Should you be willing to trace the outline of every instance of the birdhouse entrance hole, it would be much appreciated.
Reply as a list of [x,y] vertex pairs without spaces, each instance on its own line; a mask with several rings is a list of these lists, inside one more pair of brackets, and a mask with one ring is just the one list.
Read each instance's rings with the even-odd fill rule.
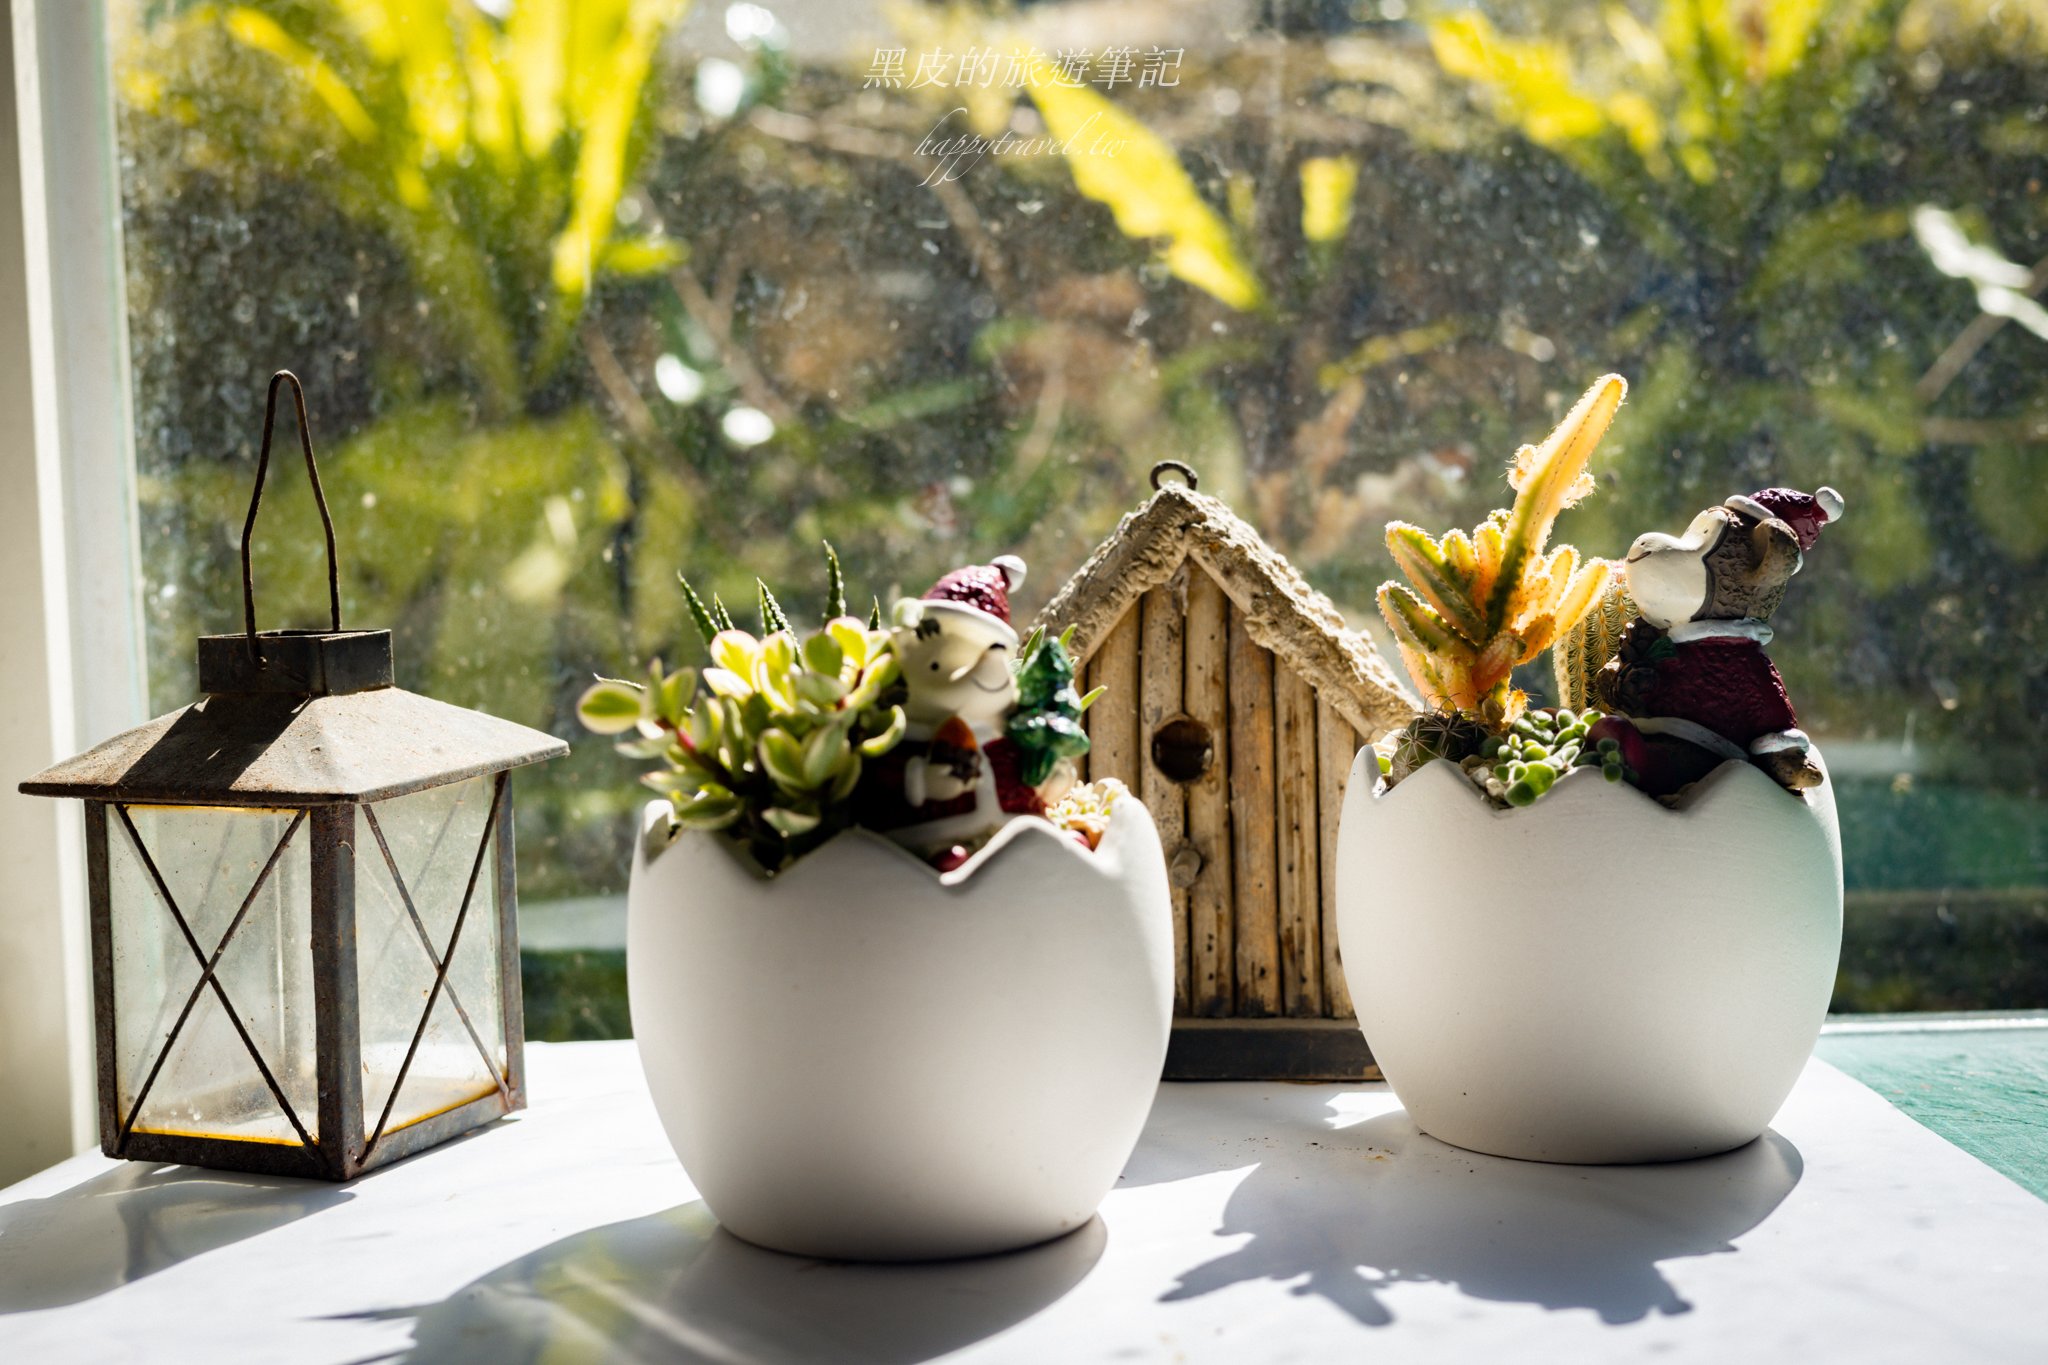
[[1179,716],[1162,725],[1152,737],[1151,753],[1153,764],[1168,780],[1178,784],[1195,782],[1210,770],[1214,759],[1214,739],[1208,726],[1189,716]]

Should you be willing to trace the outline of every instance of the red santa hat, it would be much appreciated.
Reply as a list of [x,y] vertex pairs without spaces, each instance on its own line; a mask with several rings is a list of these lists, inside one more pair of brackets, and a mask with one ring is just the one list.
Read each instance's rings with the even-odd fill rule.
[[1844,511],[1844,501],[1840,493],[1828,486],[1823,486],[1810,495],[1791,488],[1768,488],[1747,496],[1737,495],[1726,499],[1724,505],[1761,520],[1776,519],[1786,522],[1794,532],[1802,552],[1812,548],[1824,524],[1841,519]]
[[1004,555],[987,564],[965,566],[943,575],[923,597],[925,602],[948,603],[984,614],[1007,627],[1011,622],[1008,594],[1024,582],[1026,571],[1025,563],[1019,557]]

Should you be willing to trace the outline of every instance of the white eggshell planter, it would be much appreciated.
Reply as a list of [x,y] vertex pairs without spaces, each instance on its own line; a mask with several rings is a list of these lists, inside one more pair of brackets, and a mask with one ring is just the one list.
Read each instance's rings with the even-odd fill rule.
[[627,976],[636,1041],[659,1117],[685,1169],[713,1214],[735,1235],[773,1249],[836,1259],[905,1260],[980,1255],[1046,1241],[1087,1223],[1133,1150],[1155,1094],[1169,1035],[1173,986],[1170,890],[1158,835],[1143,804],[1119,801],[1096,852],[1040,819],[1014,820],[964,866],[942,876],[892,842],[860,829],[841,834],[770,881],[745,863],[717,836],[687,831],[669,843],[665,803],[649,805],[631,877]]
[[1569,773],[1529,808],[1495,810],[1452,763],[1436,760],[1388,791],[1368,748],[1354,764],[1340,828],[1337,895],[1342,956],[1361,1026],[1382,1071],[1417,1125],[1439,1139],[1473,1150],[1522,1159],[1577,1163],[1648,1162],[1703,1156],[1742,1145],[1761,1135],[1793,1086],[1818,1037],[1836,974],[1842,927],[1842,862],[1831,781],[1794,796],[1747,762],[1724,762],[1671,809],[1590,769]]

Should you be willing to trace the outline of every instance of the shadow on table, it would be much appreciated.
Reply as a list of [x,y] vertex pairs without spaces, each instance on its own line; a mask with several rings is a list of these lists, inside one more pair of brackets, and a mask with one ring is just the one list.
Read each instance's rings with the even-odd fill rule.
[[307,1180],[226,1173],[144,1163],[126,1163],[57,1194],[0,1205],[0,1314],[58,1307],[82,1302],[202,1254],[275,1229],[353,1197],[346,1191]]
[[501,1267],[436,1304],[375,1316],[416,1318],[413,1349],[399,1359],[443,1365],[515,1365],[531,1361],[688,1362],[753,1365],[830,1361],[853,1365],[913,1365],[973,1344],[1038,1313],[1076,1286],[1101,1258],[1107,1235],[1099,1218],[1057,1241],[1015,1253],[953,1262],[879,1265],[811,1260],[760,1249],[721,1230],[700,1201],[655,1214],[578,1233]]
[[[1393,1322],[1384,1291],[1406,1282],[1446,1284],[1475,1299],[1594,1311],[1608,1325],[1691,1310],[1657,1268],[1665,1260],[1736,1251],[1732,1241],[1765,1221],[1798,1182],[1803,1166],[1795,1146],[1775,1132],[1732,1152],[1697,1160],[1649,1166],[1587,1167],[1516,1161],[1471,1153],[1430,1138],[1400,1109],[1340,1128],[1329,1127],[1323,1096],[1305,1091],[1299,1103],[1264,1113],[1272,1139],[1227,1204],[1218,1236],[1252,1238],[1242,1246],[1186,1271],[1161,1301],[1184,1301],[1252,1280],[1299,1281],[1295,1294],[1321,1296],[1365,1326]],[[1141,1154],[1125,1180],[1131,1185],[1191,1173],[1202,1153],[1171,1149]]]

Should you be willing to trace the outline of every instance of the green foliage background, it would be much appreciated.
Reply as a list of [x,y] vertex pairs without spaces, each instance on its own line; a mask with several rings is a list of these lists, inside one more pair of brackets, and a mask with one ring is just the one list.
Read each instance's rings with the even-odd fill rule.
[[[2048,337],[1985,313],[1979,285],[1943,272],[1912,230],[1916,208],[1945,208],[2007,274],[2048,258],[2048,20],[2040,3],[1690,0],[1381,6],[1274,1],[1244,33],[1127,21],[1183,54],[1176,87],[866,88],[872,54],[805,40],[814,5],[691,15],[679,0],[256,0],[243,5],[108,0],[121,137],[154,693],[166,709],[189,694],[191,635],[232,625],[234,560],[267,372],[287,364],[305,376],[344,546],[348,618],[394,626],[407,684],[574,738],[573,699],[591,673],[697,654],[674,574],[744,602],[758,573],[806,616],[816,542],[839,546],[857,600],[1007,549],[1033,565],[1018,610],[1032,611],[1141,494],[1156,458],[1187,460],[1367,627],[1384,521],[1466,526],[1506,498],[1500,469],[1601,371],[1623,371],[1633,392],[1595,464],[1603,488],[1556,532],[1598,555],[1738,490],[1831,482],[1849,499],[1781,611],[1777,655],[1807,727],[1827,742],[1860,828],[1910,830],[1904,841],[1848,838],[1851,890],[1936,909],[1962,888],[2034,906],[2048,883],[2041,772],[2048,755]],[[521,781],[522,879],[531,898],[616,889],[634,785],[602,743]],[[926,3],[869,15],[892,46],[1049,53],[1078,6]],[[269,499],[256,553],[266,624],[309,622],[323,601],[313,517],[290,482]],[[951,111],[956,130],[1111,131],[1118,152],[995,156],[938,185],[917,144]],[[1885,1002],[1956,1003],[1904,969]]]

